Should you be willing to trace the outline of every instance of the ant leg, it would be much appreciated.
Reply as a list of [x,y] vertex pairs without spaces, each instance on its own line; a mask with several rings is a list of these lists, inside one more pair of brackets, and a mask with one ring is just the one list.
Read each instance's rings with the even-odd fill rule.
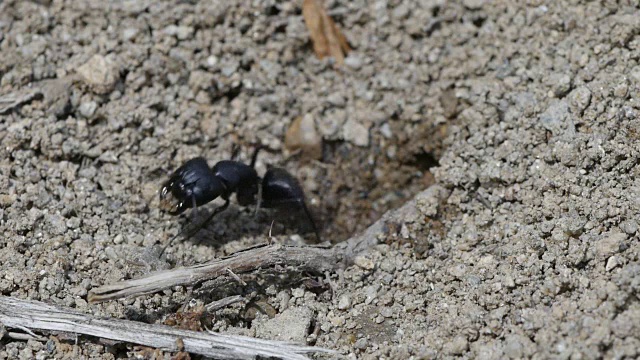
[[315,223],[304,201],[303,201],[298,202],[300,203],[308,219],[309,223],[310,223],[315,234],[318,242],[322,242],[321,238]]
[[322,242],[318,229],[305,202],[301,200],[297,199],[288,199],[290,200],[281,201],[276,204],[270,203],[268,207],[273,208],[279,208],[281,209],[288,205],[293,205],[301,207],[304,212],[307,219],[310,224],[318,242]]
[[[212,220],[214,216],[223,211],[227,209],[230,203],[229,198],[226,198],[224,204],[216,208],[208,218],[188,233],[184,240],[188,240],[192,237],[205,226],[208,222]],[[159,257],[163,255],[164,251],[171,245],[172,245],[175,240],[186,232],[188,231],[186,227],[172,238],[168,243],[161,251]]]
[[257,216],[259,210],[262,204],[262,187],[261,180],[258,185],[258,194],[256,204],[255,213],[254,211],[254,216]]
[[198,214],[198,212],[196,200],[195,196],[192,196],[192,207],[193,205],[192,214],[192,220],[196,218]]
[[255,164],[257,160],[258,155],[260,151],[263,147],[263,145],[259,144],[257,144],[251,159],[250,166],[253,168],[255,168]]
[[236,160],[238,157],[241,149],[240,146],[235,143],[233,145],[232,143],[231,154],[231,160],[236,161]]
[[226,198],[224,204],[218,207],[210,214],[208,218],[201,223],[191,232],[186,236],[184,240],[187,240],[191,238],[216,216],[219,213],[227,209],[230,203],[230,202],[229,198]]

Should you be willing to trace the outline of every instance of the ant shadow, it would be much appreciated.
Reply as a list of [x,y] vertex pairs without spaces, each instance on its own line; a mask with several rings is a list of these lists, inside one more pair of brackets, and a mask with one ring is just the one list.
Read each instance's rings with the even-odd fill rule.
[[215,215],[209,222],[203,223],[215,210],[218,205],[197,208],[197,214],[188,213],[182,220],[182,234],[174,240],[178,242],[185,240],[195,245],[205,245],[217,248],[243,237],[257,237],[261,235],[266,237],[270,235],[275,236],[293,234],[298,234],[311,243],[316,242],[312,227],[308,222],[302,208],[298,209],[295,205],[286,210],[268,209],[260,209],[256,212],[255,207],[247,207],[231,204],[227,209]]

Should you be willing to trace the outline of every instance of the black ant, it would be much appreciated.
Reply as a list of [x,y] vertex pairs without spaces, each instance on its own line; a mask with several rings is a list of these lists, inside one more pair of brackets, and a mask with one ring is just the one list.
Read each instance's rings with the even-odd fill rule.
[[[215,209],[212,213],[200,226],[196,228],[196,232],[216,215],[229,207],[231,194],[235,193],[238,203],[243,206],[255,205],[259,208],[282,208],[290,206],[297,206],[303,210],[311,225],[316,237],[320,239],[316,226],[306,205],[304,193],[298,181],[288,172],[282,168],[272,167],[268,168],[263,178],[259,177],[254,167],[260,147],[253,154],[250,166],[236,160],[224,160],[216,163],[211,169],[204,158],[200,157],[189,160],[177,169],[163,185],[160,191],[160,200],[171,215],[178,215],[190,208],[195,210],[199,206],[204,205],[220,197],[226,202]],[[168,199],[168,195],[174,199],[173,203]]]

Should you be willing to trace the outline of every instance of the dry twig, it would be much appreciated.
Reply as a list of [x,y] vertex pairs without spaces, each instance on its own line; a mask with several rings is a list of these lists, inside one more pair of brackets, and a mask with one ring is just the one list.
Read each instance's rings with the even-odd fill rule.
[[246,299],[240,295],[236,295],[228,297],[209,303],[205,307],[208,313],[213,313],[218,310],[226,307],[232,304],[245,301]]
[[0,96],[0,114],[5,114],[22,105],[23,104],[27,103],[42,94],[38,90],[32,89],[18,93],[12,93]]
[[277,341],[265,340],[248,337],[182,330],[159,324],[148,324],[124,320],[103,320],[69,309],[60,308],[36,301],[23,300],[10,297],[0,296],[0,323],[9,328],[69,332],[113,340],[144,345],[170,351],[186,351],[191,353],[223,359],[253,359],[257,356],[297,360],[308,359],[303,354],[315,352],[334,353],[330,350],[307,346],[303,346]]
[[176,286],[192,286],[208,280],[208,286],[218,286],[235,280],[227,271],[231,270],[235,275],[259,271],[267,271],[279,268],[292,268],[299,272],[325,273],[351,263],[355,257],[367,251],[379,243],[379,236],[385,233],[388,223],[399,223],[414,222],[421,217],[416,207],[416,201],[435,204],[446,196],[446,190],[439,186],[432,186],[398,209],[388,212],[364,232],[330,248],[324,248],[308,246],[299,247],[276,245],[269,245],[254,247],[234,254],[230,256],[203,264],[152,273],[141,278],[122,281],[114,284],[101,286],[90,291],[88,297],[89,302],[96,303],[127,297],[153,293]]
[[[203,264],[157,272],[135,279],[122,281],[114,284],[101,286],[90,291],[88,298],[89,302],[94,303],[153,293],[176,286],[188,286],[208,281],[208,286],[218,286],[236,279],[228,274],[229,269],[235,274],[243,274],[251,272],[273,270],[277,267],[288,267],[300,272],[304,271],[321,274],[351,263],[355,257],[367,251],[379,243],[378,236],[384,233],[388,222],[402,223],[409,221],[415,221],[417,216],[416,198],[398,209],[388,212],[361,234],[331,248],[323,248],[308,246],[299,247],[276,245],[259,246],[238,252],[230,256]],[[436,203],[445,190],[438,186],[433,186],[415,197],[425,199],[430,198]]]
[[274,245],[254,247],[234,254],[228,257],[193,266],[157,272],[141,278],[121,282],[92,289],[88,296],[89,302],[96,303],[131,296],[153,293],[176,286],[194,285],[206,280],[219,279],[223,282],[236,279],[228,274],[230,269],[234,274],[248,273],[256,270],[290,266],[299,271],[323,272],[336,268],[337,262],[332,250],[315,247],[298,247]]

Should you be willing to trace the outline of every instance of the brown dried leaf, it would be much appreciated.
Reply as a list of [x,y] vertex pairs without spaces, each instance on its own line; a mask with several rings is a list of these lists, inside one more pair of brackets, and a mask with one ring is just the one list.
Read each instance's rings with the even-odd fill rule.
[[320,0],[304,0],[303,5],[303,16],[311,37],[313,43],[316,56],[321,59],[327,56],[335,58],[337,64],[343,64],[345,55],[351,50],[345,36],[342,33],[331,18],[327,14],[322,5]]
[[196,331],[202,331],[202,323],[204,312],[204,306],[200,304],[193,309],[186,311],[181,310],[175,313],[170,315],[164,320],[163,324],[179,328],[177,329]]

